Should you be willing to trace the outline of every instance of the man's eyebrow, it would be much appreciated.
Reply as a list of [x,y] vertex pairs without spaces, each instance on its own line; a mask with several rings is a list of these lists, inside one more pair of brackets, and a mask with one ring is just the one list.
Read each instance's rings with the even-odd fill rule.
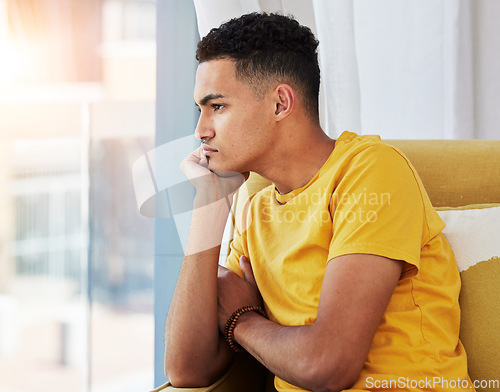
[[204,106],[210,101],[216,99],[222,98],[225,96],[222,94],[207,94],[200,100],[199,104],[195,104],[198,106]]

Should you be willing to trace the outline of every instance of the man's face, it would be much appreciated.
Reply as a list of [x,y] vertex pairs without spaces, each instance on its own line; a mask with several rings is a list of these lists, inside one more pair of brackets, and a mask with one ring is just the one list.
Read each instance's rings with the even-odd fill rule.
[[269,151],[272,146],[272,115],[275,111],[274,104],[268,95],[261,99],[257,98],[245,82],[236,79],[233,60],[223,59],[205,62],[200,64],[197,71],[194,98],[201,112],[198,124],[195,133],[196,137],[205,141],[204,152],[208,159],[210,169],[214,171],[233,171],[243,173],[251,170],[258,171],[259,166],[263,164],[265,159],[269,159]]

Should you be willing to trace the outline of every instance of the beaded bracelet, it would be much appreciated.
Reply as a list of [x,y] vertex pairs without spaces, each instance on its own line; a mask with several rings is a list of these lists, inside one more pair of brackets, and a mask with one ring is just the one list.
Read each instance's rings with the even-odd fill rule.
[[226,323],[224,329],[224,337],[227,342],[232,349],[237,352],[241,352],[245,350],[234,340],[234,330],[236,326],[241,315],[245,313],[254,311],[260,313],[263,317],[267,317],[265,311],[261,307],[249,305],[240,308],[235,311],[229,318]]

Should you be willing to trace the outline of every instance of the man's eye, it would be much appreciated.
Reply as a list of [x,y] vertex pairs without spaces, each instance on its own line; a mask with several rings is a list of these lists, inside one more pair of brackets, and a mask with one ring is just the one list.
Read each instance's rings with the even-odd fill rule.
[[217,111],[223,108],[225,106],[222,104],[212,104],[212,106],[215,112],[216,111]]

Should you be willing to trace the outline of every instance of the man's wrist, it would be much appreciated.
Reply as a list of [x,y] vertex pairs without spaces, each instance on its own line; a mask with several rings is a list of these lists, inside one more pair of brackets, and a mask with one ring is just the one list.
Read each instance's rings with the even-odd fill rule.
[[266,314],[262,307],[258,306],[253,306],[249,305],[238,309],[230,316],[225,325],[224,332],[224,336],[226,340],[230,346],[234,351],[244,351],[238,343],[235,335],[235,331],[238,326],[241,322],[249,321],[253,317],[266,317]]
[[244,344],[244,339],[245,333],[254,323],[263,319],[264,317],[260,314],[256,312],[249,312],[242,315],[239,320],[233,331],[234,339],[238,344]]
[[195,199],[195,205],[192,213],[189,236],[185,254],[191,254],[200,252],[221,245],[224,231],[230,211],[231,207],[224,198],[207,205],[202,205],[197,208]]
[[232,195],[227,196],[218,198],[208,192],[197,192],[194,199],[193,208],[195,209],[202,208],[206,206],[210,206],[227,205],[231,206],[233,201]]

